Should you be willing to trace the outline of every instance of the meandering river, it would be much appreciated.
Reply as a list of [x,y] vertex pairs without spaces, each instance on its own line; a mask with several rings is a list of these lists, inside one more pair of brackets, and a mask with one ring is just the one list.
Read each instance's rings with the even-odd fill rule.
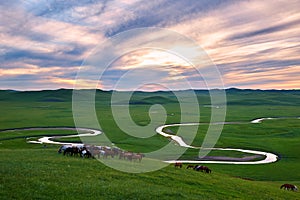
[[[243,161],[241,158],[241,161],[232,161],[228,160],[224,161],[216,160],[169,160],[164,162],[171,163],[179,162],[186,163],[204,163],[227,164],[240,164],[238,165],[247,164],[263,164],[276,162],[278,160],[278,156],[273,153],[261,151],[253,150],[242,149],[226,148],[210,148],[209,150],[233,151],[248,153],[256,155],[261,155],[265,157],[263,160],[253,161]],[[81,128],[59,127],[54,128],[34,128],[35,130],[39,129],[40,130],[49,130],[53,129],[70,130],[76,130],[82,132],[88,132],[86,133],[78,134],[74,135],[60,136],[49,136],[40,138],[36,141],[27,141],[31,143],[48,144],[59,144],[63,145],[67,144],[72,145],[83,145],[79,143],[70,143],[53,141],[53,139],[58,138],[66,138],[82,136],[93,136],[101,134],[102,132],[98,130],[87,128]],[[192,126],[199,125],[199,123],[187,123],[183,124],[173,124],[163,125],[154,130],[159,134],[165,137],[170,138],[174,141],[180,146],[187,148],[201,149],[201,147],[192,146],[185,143],[184,139],[178,136],[165,133],[163,129],[167,127],[178,126]],[[275,118],[261,118],[250,121],[250,123],[260,123],[265,120],[277,119]],[[240,122],[226,122],[223,124],[236,124]]]

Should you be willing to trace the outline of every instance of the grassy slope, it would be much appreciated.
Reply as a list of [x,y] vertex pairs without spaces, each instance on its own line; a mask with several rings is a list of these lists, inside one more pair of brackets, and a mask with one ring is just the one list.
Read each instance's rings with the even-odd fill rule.
[[[226,125],[218,144],[227,146],[257,148],[262,150],[279,152],[282,156],[282,161],[273,164],[254,166],[209,165],[213,170],[213,174],[209,175],[183,169],[174,169],[173,165],[159,171],[143,174],[129,174],[116,171],[105,166],[95,160],[86,160],[74,158],[66,158],[56,154],[57,146],[43,148],[39,145],[26,144],[23,138],[0,141],[1,175],[0,195],[5,199],[35,199],[40,198],[47,199],[78,198],[78,196],[97,199],[142,199],[156,198],[165,199],[177,198],[194,199],[222,199],[226,198],[259,199],[300,199],[299,193],[282,191],[278,189],[281,183],[288,182],[300,183],[297,171],[300,161],[296,152],[299,152],[299,126],[296,121],[277,122],[267,121],[257,126]],[[0,118],[0,129],[39,126],[74,126],[71,107],[70,91],[60,90],[54,91],[23,93],[0,91],[0,103],[2,114]],[[228,104],[227,121],[247,121],[260,117],[289,116],[299,116],[299,91],[276,92],[242,91],[231,90],[227,92]],[[156,135],[147,140],[148,147],[143,141],[130,138],[115,126],[111,119],[111,112],[107,107],[110,94],[99,92],[97,96],[97,111],[101,114],[103,127],[113,142],[127,149],[137,149],[146,151],[152,148],[158,148],[168,143],[165,139]],[[179,111],[174,99],[169,93],[158,93],[153,96],[163,96],[163,98],[153,97],[148,92],[134,95],[131,107],[131,114],[137,124],[146,125],[150,120],[148,115],[149,101],[159,102],[170,98],[173,102],[163,104],[168,113],[175,113],[167,118],[167,123],[175,123],[179,121]],[[202,106],[209,104],[208,98],[205,92],[198,91],[198,98],[200,99],[201,121],[209,121],[210,109]],[[252,181],[235,178],[236,176],[257,180],[274,181],[272,182]],[[201,137],[199,133],[194,143],[201,143]],[[248,136],[255,131],[255,137]],[[0,135],[1,139],[5,135]]]
[[13,142],[19,144],[19,148],[5,148],[0,151],[1,163],[1,187],[0,194],[3,199],[73,199],[78,197],[92,199],[183,199],[230,199],[234,198],[245,199],[295,199],[299,198],[299,193],[282,191],[278,188],[281,184],[272,182],[251,181],[233,177],[220,173],[216,170],[211,174],[206,174],[186,169],[175,169],[172,165],[155,172],[140,174],[130,174],[117,171],[107,167],[96,160],[85,159],[70,157],[65,157],[56,153],[57,147],[49,145],[48,148],[43,148],[39,145],[24,145],[24,140],[18,139]]

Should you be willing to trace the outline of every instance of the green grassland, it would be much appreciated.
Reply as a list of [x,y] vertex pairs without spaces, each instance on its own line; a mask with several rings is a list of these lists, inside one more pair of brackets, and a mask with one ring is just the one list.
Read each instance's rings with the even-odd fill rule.
[[[294,192],[279,190],[280,185],[284,183],[293,183],[300,186],[300,125],[298,117],[300,117],[300,91],[262,91],[230,89],[226,91],[227,97],[227,109],[226,122],[243,122],[239,124],[226,124],[215,147],[252,149],[276,153],[281,159],[276,163],[260,165],[244,165],[206,164],[213,170],[213,174],[206,174],[192,170],[175,168],[171,165],[157,171],[138,174],[125,173],[110,168],[95,159],[84,159],[72,157],[65,157],[57,153],[58,145],[27,144],[26,141],[49,135],[72,135],[75,131],[65,130],[47,130],[7,131],[7,129],[30,127],[75,127],[72,112],[72,90],[63,90],[32,92],[0,91],[0,105],[1,109],[0,122],[0,155],[1,174],[0,193],[1,199],[72,199],[76,198],[99,199],[246,199],[300,199],[300,192]],[[97,91],[95,99],[97,116],[102,129],[110,141],[123,149],[142,152],[150,152],[158,149],[169,143],[168,139],[156,134],[146,139],[129,136],[119,128],[114,120],[110,105],[111,92]],[[179,123],[181,114],[180,106],[175,96],[170,92],[135,92],[130,101],[130,114],[136,124],[144,126],[150,123],[149,110],[153,104],[160,104],[166,109],[166,123]],[[211,116],[210,99],[207,91],[196,91],[199,102],[200,115],[199,122],[209,122]],[[206,124],[199,126],[197,135],[194,139],[187,134],[182,137],[196,146],[201,146],[208,127]],[[216,156],[243,157],[249,154],[234,152],[211,151],[209,155]],[[263,117],[280,117],[280,119],[267,120],[257,124],[250,124],[251,120]],[[193,158],[197,156],[197,151],[189,148],[181,158]],[[184,133],[189,133],[194,127],[181,127]],[[60,139],[58,140],[69,141],[78,141],[77,137]],[[169,127],[170,131],[176,135],[179,127]],[[101,134],[95,138],[90,138],[91,142],[96,141],[101,141]],[[92,123],[90,128],[96,128]],[[148,162],[146,157],[142,162]],[[124,103],[120,100],[120,106]]]

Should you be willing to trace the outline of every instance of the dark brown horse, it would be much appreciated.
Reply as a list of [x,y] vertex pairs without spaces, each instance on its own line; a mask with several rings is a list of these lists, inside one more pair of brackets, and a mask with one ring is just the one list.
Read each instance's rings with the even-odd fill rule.
[[63,145],[59,148],[58,152],[59,154],[64,152],[67,148],[72,147],[71,145]]
[[63,155],[67,155],[71,156],[75,155],[73,156],[78,156],[80,151],[78,147],[74,146],[70,147],[68,147],[64,150]]
[[194,169],[194,165],[189,164],[186,169],[190,169],[190,168]]
[[196,165],[193,169],[197,171],[203,171],[201,172],[211,173],[212,172],[211,169],[210,169],[206,166],[201,166],[203,165],[199,166],[201,165]]
[[182,168],[182,163],[181,162],[178,162],[174,163],[174,165],[175,169],[177,167]]
[[285,184],[281,185],[280,189],[282,189],[282,188],[286,190],[297,191],[298,190],[297,186],[290,184]]

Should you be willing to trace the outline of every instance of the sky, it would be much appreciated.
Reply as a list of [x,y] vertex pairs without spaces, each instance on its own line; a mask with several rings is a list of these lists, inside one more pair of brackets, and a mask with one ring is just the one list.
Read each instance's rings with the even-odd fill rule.
[[[10,1],[0,1],[0,89],[25,90],[37,90],[67,88],[97,88],[107,90],[115,89],[120,90],[139,90],[198,89],[224,88],[259,89],[300,89],[300,0],[285,1],[257,0],[240,1],[232,0],[156,0],[150,1],[128,0],[83,0],[79,1],[71,0],[12,0]],[[207,56],[198,58],[196,65],[191,59],[194,54],[193,48],[173,37],[162,37],[161,33],[149,34],[133,34],[129,37],[125,37],[112,47],[103,48],[103,44],[113,44],[114,38],[121,36],[124,32],[149,27],[172,31],[185,37],[199,46]],[[144,47],[152,41],[158,47],[137,49],[127,52],[125,46],[130,49],[133,45]],[[86,70],[91,76],[84,77],[77,75]],[[174,49],[179,49],[185,55],[178,55]],[[98,56],[96,67],[91,60]],[[105,65],[106,58],[111,58],[109,66]],[[116,53],[117,49],[123,48],[123,52]]]

